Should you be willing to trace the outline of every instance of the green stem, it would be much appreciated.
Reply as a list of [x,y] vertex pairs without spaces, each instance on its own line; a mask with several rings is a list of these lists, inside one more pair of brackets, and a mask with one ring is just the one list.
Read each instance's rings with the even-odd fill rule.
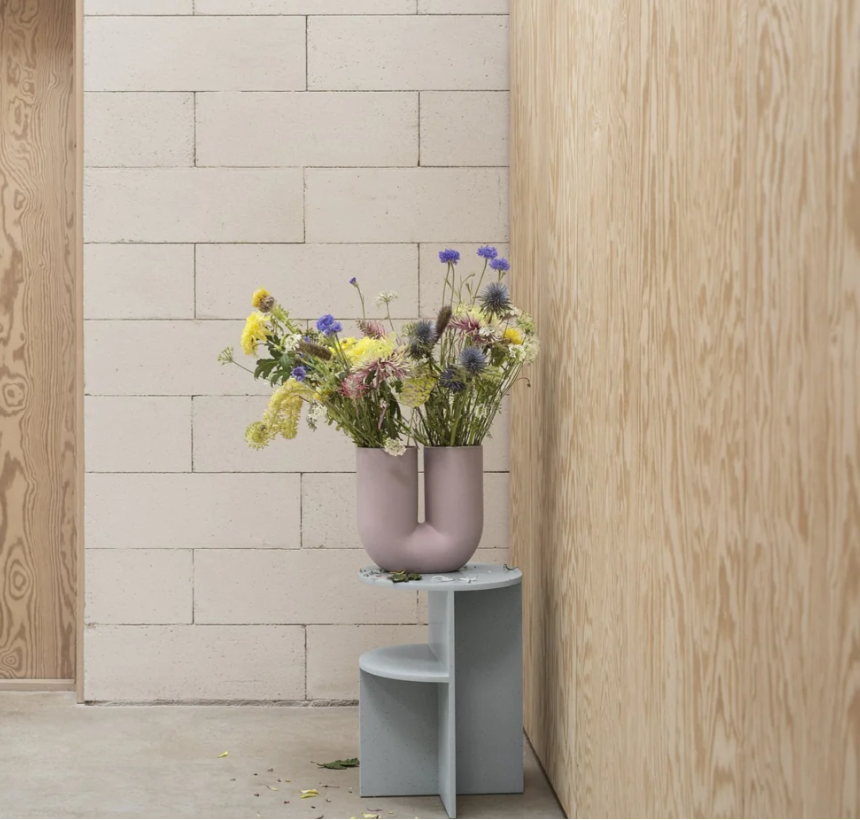
[[233,359],[228,360],[233,364],[241,369],[242,369],[249,373],[254,374],[254,370],[252,370],[239,363]]
[[484,278],[487,268],[489,260],[485,259],[484,266],[479,280],[476,288],[475,295],[478,296],[480,295],[480,288]]

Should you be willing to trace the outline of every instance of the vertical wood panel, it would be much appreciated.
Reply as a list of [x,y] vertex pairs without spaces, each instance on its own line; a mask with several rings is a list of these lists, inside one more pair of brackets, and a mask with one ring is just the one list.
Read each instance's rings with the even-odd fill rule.
[[[544,487],[574,480],[570,462],[573,430],[564,406],[573,398],[573,357],[561,358],[552,352],[553,331],[544,339],[546,352],[531,373],[532,387],[519,391],[514,400],[512,413],[521,420],[536,417],[536,424],[513,423],[514,435],[526,437],[517,445],[511,471],[525,476],[512,490],[523,516],[514,522],[514,538],[534,545],[534,550],[520,553],[523,571],[535,580],[524,593],[524,626],[528,646],[526,663],[531,672],[524,678],[525,718],[533,743],[549,752],[544,758],[569,810],[573,803],[572,785],[564,773],[572,768],[575,724],[574,634],[567,628],[561,629],[557,613],[574,607],[573,555],[566,551],[553,561],[553,543],[569,539],[567,533],[556,528],[569,522],[545,507],[562,496],[544,499]],[[513,197],[525,205],[517,212],[521,257],[530,271],[540,271],[539,275],[519,277],[515,284],[522,303],[542,324],[545,313],[558,304],[561,321],[571,327],[572,294],[569,281],[563,274],[571,260],[563,238],[570,235],[571,210],[566,201],[567,188],[554,186],[570,129],[569,108],[556,105],[559,81],[569,90],[570,76],[569,53],[570,22],[563,7],[542,3],[516,3],[511,6],[512,27],[524,36],[512,39],[511,70],[528,89],[520,116],[511,119],[517,164],[523,171],[511,179]],[[565,681],[565,698],[559,698],[554,692],[560,681]],[[557,343],[569,344],[560,327],[557,332]],[[547,389],[552,391],[555,401],[540,400]],[[552,53],[553,59],[541,60],[540,54]]]
[[525,570],[526,728],[570,816],[859,814],[860,718],[860,317],[860,24],[859,0],[719,0],[714,2],[515,0],[512,4],[512,241],[516,301],[535,314],[545,345],[530,389],[522,385],[513,399],[512,526],[515,560]]
[[745,674],[745,806],[749,815],[810,816],[857,816],[860,808],[860,545],[858,380],[858,284],[860,280],[860,209],[857,195],[860,143],[860,8],[854,0],[830,0],[814,5],[760,0],[755,26],[755,84],[750,106],[757,116],[753,137],[751,270],[747,325],[750,351],[746,386],[748,459]]
[[76,426],[75,243],[74,3],[69,0],[1,0],[0,11],[0,335],[0,579],[0,678],[67,679],[74,677],[75,627],[75,533]]

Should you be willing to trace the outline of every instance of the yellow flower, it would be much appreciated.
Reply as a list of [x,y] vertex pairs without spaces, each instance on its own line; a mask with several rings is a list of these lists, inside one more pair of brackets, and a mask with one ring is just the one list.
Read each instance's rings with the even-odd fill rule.
[[483,324],[486,323],[488,318],[484,312],[474,305],[459,304],[454,311],[454,317],[461,318],[470,318]]
[[260,288],[253,293],[252,300],[252,306],[259,311],[265,299],[270,296],[269,292],[264,288]]
[[356,344],[356,339],[353,337],[346,337],[339,340],[342,350],[345,352]]
[[245,436],[246,441],[252,449],[263,449],[271,442],[274,432],[262,422],[258,421],[253,423],[246,429]]
[[246,323],[241,336],[241,345],[243,350],[246,355],[253,355],[256,351],[257,345],[264,341],[269,336],[271,332],[267,322],[267,318],[263,313],[255,312],[248,316]]
[[524,340],[524,335],[518,328],[510,327],[503,333],[503,338],[507,340],[514,345],[521,345]]
[[436,377],[427,370],[417,373],[413,376],[403,381],[403,385],[400,395],[400,402],[407,407],[416,408],[424,404],[429,397],[436,383]]
[[379,339],[371,337],[364,337],[349,347],[345,354],[353,369],[359,369],[379,360],[388,357],[394,352],[395,346],[394,340],[390,337]]
[[279,434],[288,440],[296,437],[303,400],[311,400],[314,392],[296,380],[291,378],[277,389],[271,397],[266,411],[263,418],[263,425],[272,432],[272,436]]

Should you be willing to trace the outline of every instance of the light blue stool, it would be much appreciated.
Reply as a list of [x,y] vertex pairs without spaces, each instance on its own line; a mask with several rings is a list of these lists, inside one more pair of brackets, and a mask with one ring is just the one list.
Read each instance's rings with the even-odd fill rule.
[[469,564],[459,572],[424,577],[421,581],[394,584],[376,566],[360,570],[360,580],[371,585],[408,592],[427,591],[429,608],[428,643],[377,648],[360,656],[360,796],[439,795],[451,819],[456,817],[456,794],[522,793],[523,784],[521,571],[492,564]]

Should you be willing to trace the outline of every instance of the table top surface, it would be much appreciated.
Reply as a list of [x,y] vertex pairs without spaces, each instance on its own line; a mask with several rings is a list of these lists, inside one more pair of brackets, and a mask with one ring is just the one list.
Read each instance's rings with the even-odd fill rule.
[[452,573],[424,574],[420,580],[396,583],[390,580],[390,573],[375,566],[364,567],[359,572],[359,580],[367,584],[383,587],[428,591],[452,591],[456,592],[479,591],[513,586],[521,582],[522,573],[519,569],[496,564],[478,563],[469,563],[460,570]]

